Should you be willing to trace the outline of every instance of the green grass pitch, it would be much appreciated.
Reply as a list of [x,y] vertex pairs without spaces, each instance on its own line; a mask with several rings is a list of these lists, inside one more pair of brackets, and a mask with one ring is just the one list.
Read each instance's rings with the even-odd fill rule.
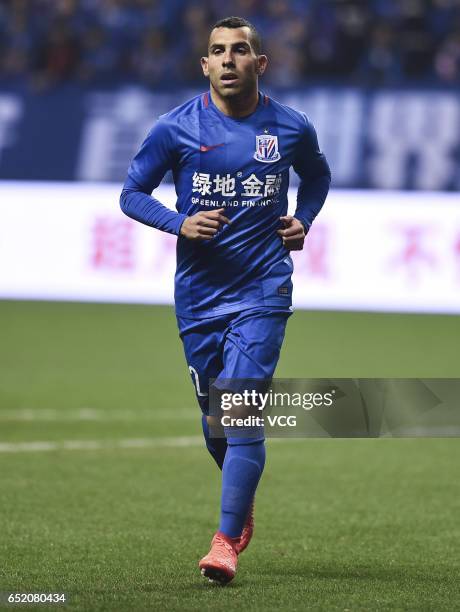
[[[207,550],[218,519],[219,475],[200,440],[199,417],[171,307],[5,302],[0,304],[1,329],[0,348],[0,592],[36,593],[65,592],[69,597],[68,610],[94,611],[191,610],[460,610],[460,509],[459,480],[460,440],[451,439],[314,440],[268,441],[267,467],[257,496],[255,537],[249,549],[241,556],[237,578],[226,588],[211,586],[198,575],[197,562]],[[460,377],[459,317],[298,311],[291,317],[277,375],[287,377]],[[46,442],[42,450],[30,451],[32,442]]]

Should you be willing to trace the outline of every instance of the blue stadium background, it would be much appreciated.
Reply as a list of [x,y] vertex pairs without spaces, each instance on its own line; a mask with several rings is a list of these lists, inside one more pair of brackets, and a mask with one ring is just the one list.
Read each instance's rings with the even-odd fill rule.
[[188,2],[180,0],[7,0],[0,5],[0,179],[123,181],[129,159],[157,116],[191,95],[207,88],[198,60],[205,51],[210,25],[220,18],[232,13],[248,18],[260,29],[271,64],[260,86],[284,102],[306,111],[317,127],[321,143],[334,169],[334,186],[351,188],[456,190],[460,187],[460,0],[410,0],[336,1],[240,0],[226,4],[224,16],[220,2]]

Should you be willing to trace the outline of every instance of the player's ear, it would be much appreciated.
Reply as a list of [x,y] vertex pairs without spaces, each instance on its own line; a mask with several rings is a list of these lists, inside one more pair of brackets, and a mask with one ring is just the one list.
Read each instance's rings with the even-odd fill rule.
[[266,55],[259,55],[257,61],[257,73],[259,76],[263,75],[267,67],[268,63],[268,59]]
[[208,61],[208,57],[201,57],[201,61],[200,59],[202,69],[205,77],[209,77]]

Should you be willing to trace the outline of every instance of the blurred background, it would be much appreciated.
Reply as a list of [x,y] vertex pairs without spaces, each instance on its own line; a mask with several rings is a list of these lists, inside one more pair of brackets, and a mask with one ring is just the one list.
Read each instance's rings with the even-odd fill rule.
[[[197,58],[204,53],[210,27],[222,14],[222,7],[219,1],[159,0],[3,0],[0,10],[1,56],[0,71],[3,84],[25,85],[42,90],[59,84],[72,82],[89,85],[134,83],[155,88],[201,84],[201,71]],[[285,87],[304,85],[314,80],[357,86],[408,84],[458,86],[460,77],[460,8],[457,0],[335,0],[235,0],[226,6],[227,13],[246,17],[260,30],[265,42],[264,48],[273,60],[264,83]]]
[[[238,0],[227,4],[224,13],[244,16],[259,27],[271,65],[260,85],[294,106],[305,108],[317,125],[322,145],[334,166],[334,187],[458,190],[460,183],[459,163],[460,5],[459,0],[304,0]],[[88,180],[123,180],[128,160],[155,117],[194,93],[207,89],[198,60],[205,52],[210,26],[224,14],[218,1],[156,0],[1,0],[0,15],[0,176],[5,179]],[[89,142],[94,131],[100,136],[104,129],[104,137],[111,135],[102,152],[103,142]]]
[[[460,313],[460,226],[457,197],[460,184],[460,0],[320,0],[234,0],[222,8],[218,1],[154,0],[3,0],[0,6],[0,195],[3,217],[0,235],[0,253],[9,263],[0,273],[0,297],[171,303],[174,262],[174,237],[147,230],[124,217],[118,209],[118,196],[131,158],[158,116],[208,87],[199,66],[213,22],[229,14],[245,16],[259,28],[271,63],[260,87],[281,101],[307,113],[316,128],[333,173],[333,192],[312,230],[305,251],[296,255],[296,306],[310,308],[441,312]],[[176,204],[169,174],[157,195],[170,207]],[[296,175],[291,176],[291,207],[295,203]]]
[[[339,609],[450,609],[457,596],[458,538],[458,440],[312,440],[272,445],[257,512],[258,537],[245,562],[252,579],[238,582],[228,597],[196,588],[195,567],[199,552],[204,552],[217,519],[218,474],[203,448],[199,413],[176,327],[172,301],[176,238],[129,220],[119,209],[118,199],[130,160],[158,116],[209,87],[199,67],[212,23],[231,14],[246,17],[259,28],[270,64],[260,89],[311,117],[333,172],[332,190],[301,251],[295,254],[294,302],[297,311],[290,320],[277,374],[286,378],[460,377],[460,0],[241,0],[197,2],[182,0],[0,0],[0,479],[2,486],[1,591],[71,593],[76,609],[185,609],[194,609],[279,608],[280,601],[292,602],[292,609]],[[175,207],[175,190],[168,175],[156,194],[167,206]],[[291,175],[290,208],[295,207],[297,178]]]

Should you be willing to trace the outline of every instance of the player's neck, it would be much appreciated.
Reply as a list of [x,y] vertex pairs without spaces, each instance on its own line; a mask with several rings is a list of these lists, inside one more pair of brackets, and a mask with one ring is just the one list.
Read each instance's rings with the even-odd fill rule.
[[210,93],[212,101],[221,112],[226,115],[233,118],[242,118],[251,115],[256,109],[258,105],[259,99],[258,89],[257,88],[246,95],[236,96],[230,99],[221,97],[211,85]]

